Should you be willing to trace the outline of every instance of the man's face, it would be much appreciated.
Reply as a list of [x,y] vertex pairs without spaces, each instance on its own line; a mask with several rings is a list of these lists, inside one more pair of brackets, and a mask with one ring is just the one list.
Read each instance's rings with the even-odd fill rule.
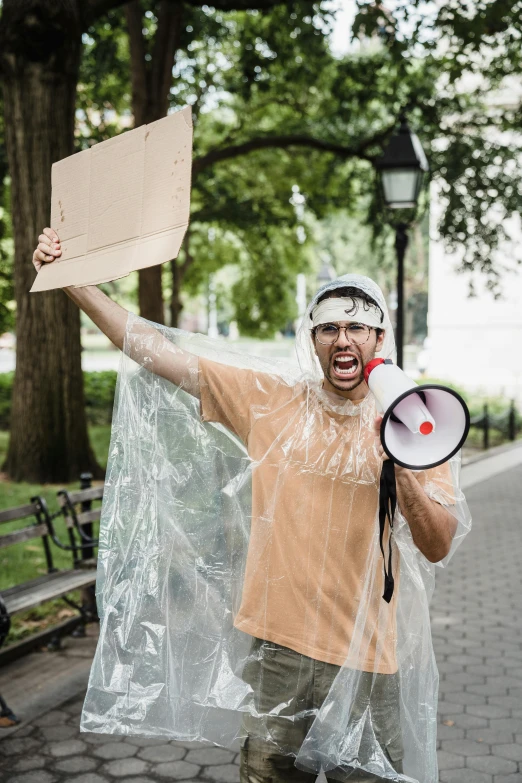
[[[336,393],[349,399],[359,399],[365,396],[368,390],[364,377],[364,369],[367,363],[374,357],[376,352],[381,348],[384,337],[384,331],[377,337],[377,331],[372,327],[367,341],[360,345],[356,344],[342,328],[335,343],[328,345],[321,343],[316,336],[312,335],[315,350],[324,374],[323,388],[328,391]],[[338,326],[348,326],[352,321],[340,321],[334,323]]]

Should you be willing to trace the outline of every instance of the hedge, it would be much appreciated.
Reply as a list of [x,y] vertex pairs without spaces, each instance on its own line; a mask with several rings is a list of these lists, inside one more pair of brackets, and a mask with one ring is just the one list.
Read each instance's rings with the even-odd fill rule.
[[[110,424],[112,417],[112,413],[117,373],[113,371],[106,371],[96,372],[84,372],[84,389],[86,405],[87,420],[89,424],[97,425]],[[0,373],[0,430],[9,430],[10,420],[12,388],[14,377],[14,372]]]
[[[89,424],[102,425],[111,423],[116,380],[117,375],[116,371],[105,371],[95,372],[84,372],[84,387],[86,402],[87,419]],[[428,378],[421,378],[418,383],[439,383],[449,386],[459,392],[467,402],[472,417],[480,415],[483,409],[483,404],[487,399],[490,414],[501,414],[507,411],[510,401],[500,396],[488,397],[466,392],[454,384],[436,379]],[[11,396],[14,372],[0,373],[0,430],[8,430],[11,406]],[[522,417],[521,412],[517,410],[517,431],[522,427]]]

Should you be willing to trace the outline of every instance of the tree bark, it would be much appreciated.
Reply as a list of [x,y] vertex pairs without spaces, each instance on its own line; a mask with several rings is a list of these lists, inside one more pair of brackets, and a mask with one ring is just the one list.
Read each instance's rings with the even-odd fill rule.
[[17,361],[13,391],[10,444],[4,468],[14,481],[65,482],[77,479],[82,471],[91,471],[97,478],[103,474],[89,446],[86,422],[82,372],[79,310],[62,291],[28,294],[36,273],[30,260],[39,234],[49,222],[51,193],[50,172],[52,163],[74,152],[75,97],[81,49],[81,28],[76,0],[4,0],[0,28],[0,63],[4,95],[6,149],[12,178],[12,209],[15,246],[15,294],[17,310]]
[[[169,104],[169,93],[172,81],[172,71],[179,42],[182,17],[182,2],[174,5],[166,0],[160,1],[157,26],[150,61],[145,60],[146,48],[142,32],[143,24],[141,4],[139,0],[133,0],[125,8],[129,36],[131,63],[132,105],[135,127],[153,122],[166,116]],[[138,295],[140,315],[157,323],[164,324],[164,308],[162,284],[162,266],[156,266],[139,270],[139,286]]]
[[171,263],[172,279],[172,290],[170,306],[170,310],[171,320],[170,325],[177,328],[179,324],[179,319],[183,308],[183,304],[181,299],[182,271],[181,265],[178,264],[177,259],[172,259]]
[[139,311],[141,316],[156,323],[165,324],[162,279],[162,264],[157,266],[149,267],[138,271],[138,299]]
[[179,259],[174,259],[171,261],[172,283],[172,291],[170,304],[171,326],[178,327],[180,314],[183,308],[183,302],[181,298],[181,290],[184,278],[188,270],[194,261],[194,257],[190,251],[190,238],[191,234],[189,225],[183,243],[183,250],[184,260],[180,263]]

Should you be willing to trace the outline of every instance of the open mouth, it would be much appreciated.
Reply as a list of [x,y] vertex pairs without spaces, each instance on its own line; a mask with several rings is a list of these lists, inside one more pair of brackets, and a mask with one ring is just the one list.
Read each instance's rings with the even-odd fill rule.
[[359,360],[353,354],[343,353],[339,353],[334,356],[332,364],[334,377],[344,380],[349,380],[355,377],[359,370]]

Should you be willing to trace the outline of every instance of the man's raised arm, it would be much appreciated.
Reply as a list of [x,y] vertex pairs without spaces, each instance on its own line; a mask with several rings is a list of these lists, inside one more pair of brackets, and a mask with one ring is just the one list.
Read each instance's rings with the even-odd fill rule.
[[[198,367],[198,357],[175,346],[153,327],[146,323],[140,323],[138,334],[130,347],[130,357],[147,369],[165,378],[195,396],[199,398]],[[91,319],[116,347],[123,351],[123,346],[129,312],[114,302],[96,286],[68,287],[63,289],[67,294]],[[39,237],[39,243],[33,254],[33,264],[38,272],[43,263],[49,263],[61,255],[61,245],[56,231],[47,227]]]

